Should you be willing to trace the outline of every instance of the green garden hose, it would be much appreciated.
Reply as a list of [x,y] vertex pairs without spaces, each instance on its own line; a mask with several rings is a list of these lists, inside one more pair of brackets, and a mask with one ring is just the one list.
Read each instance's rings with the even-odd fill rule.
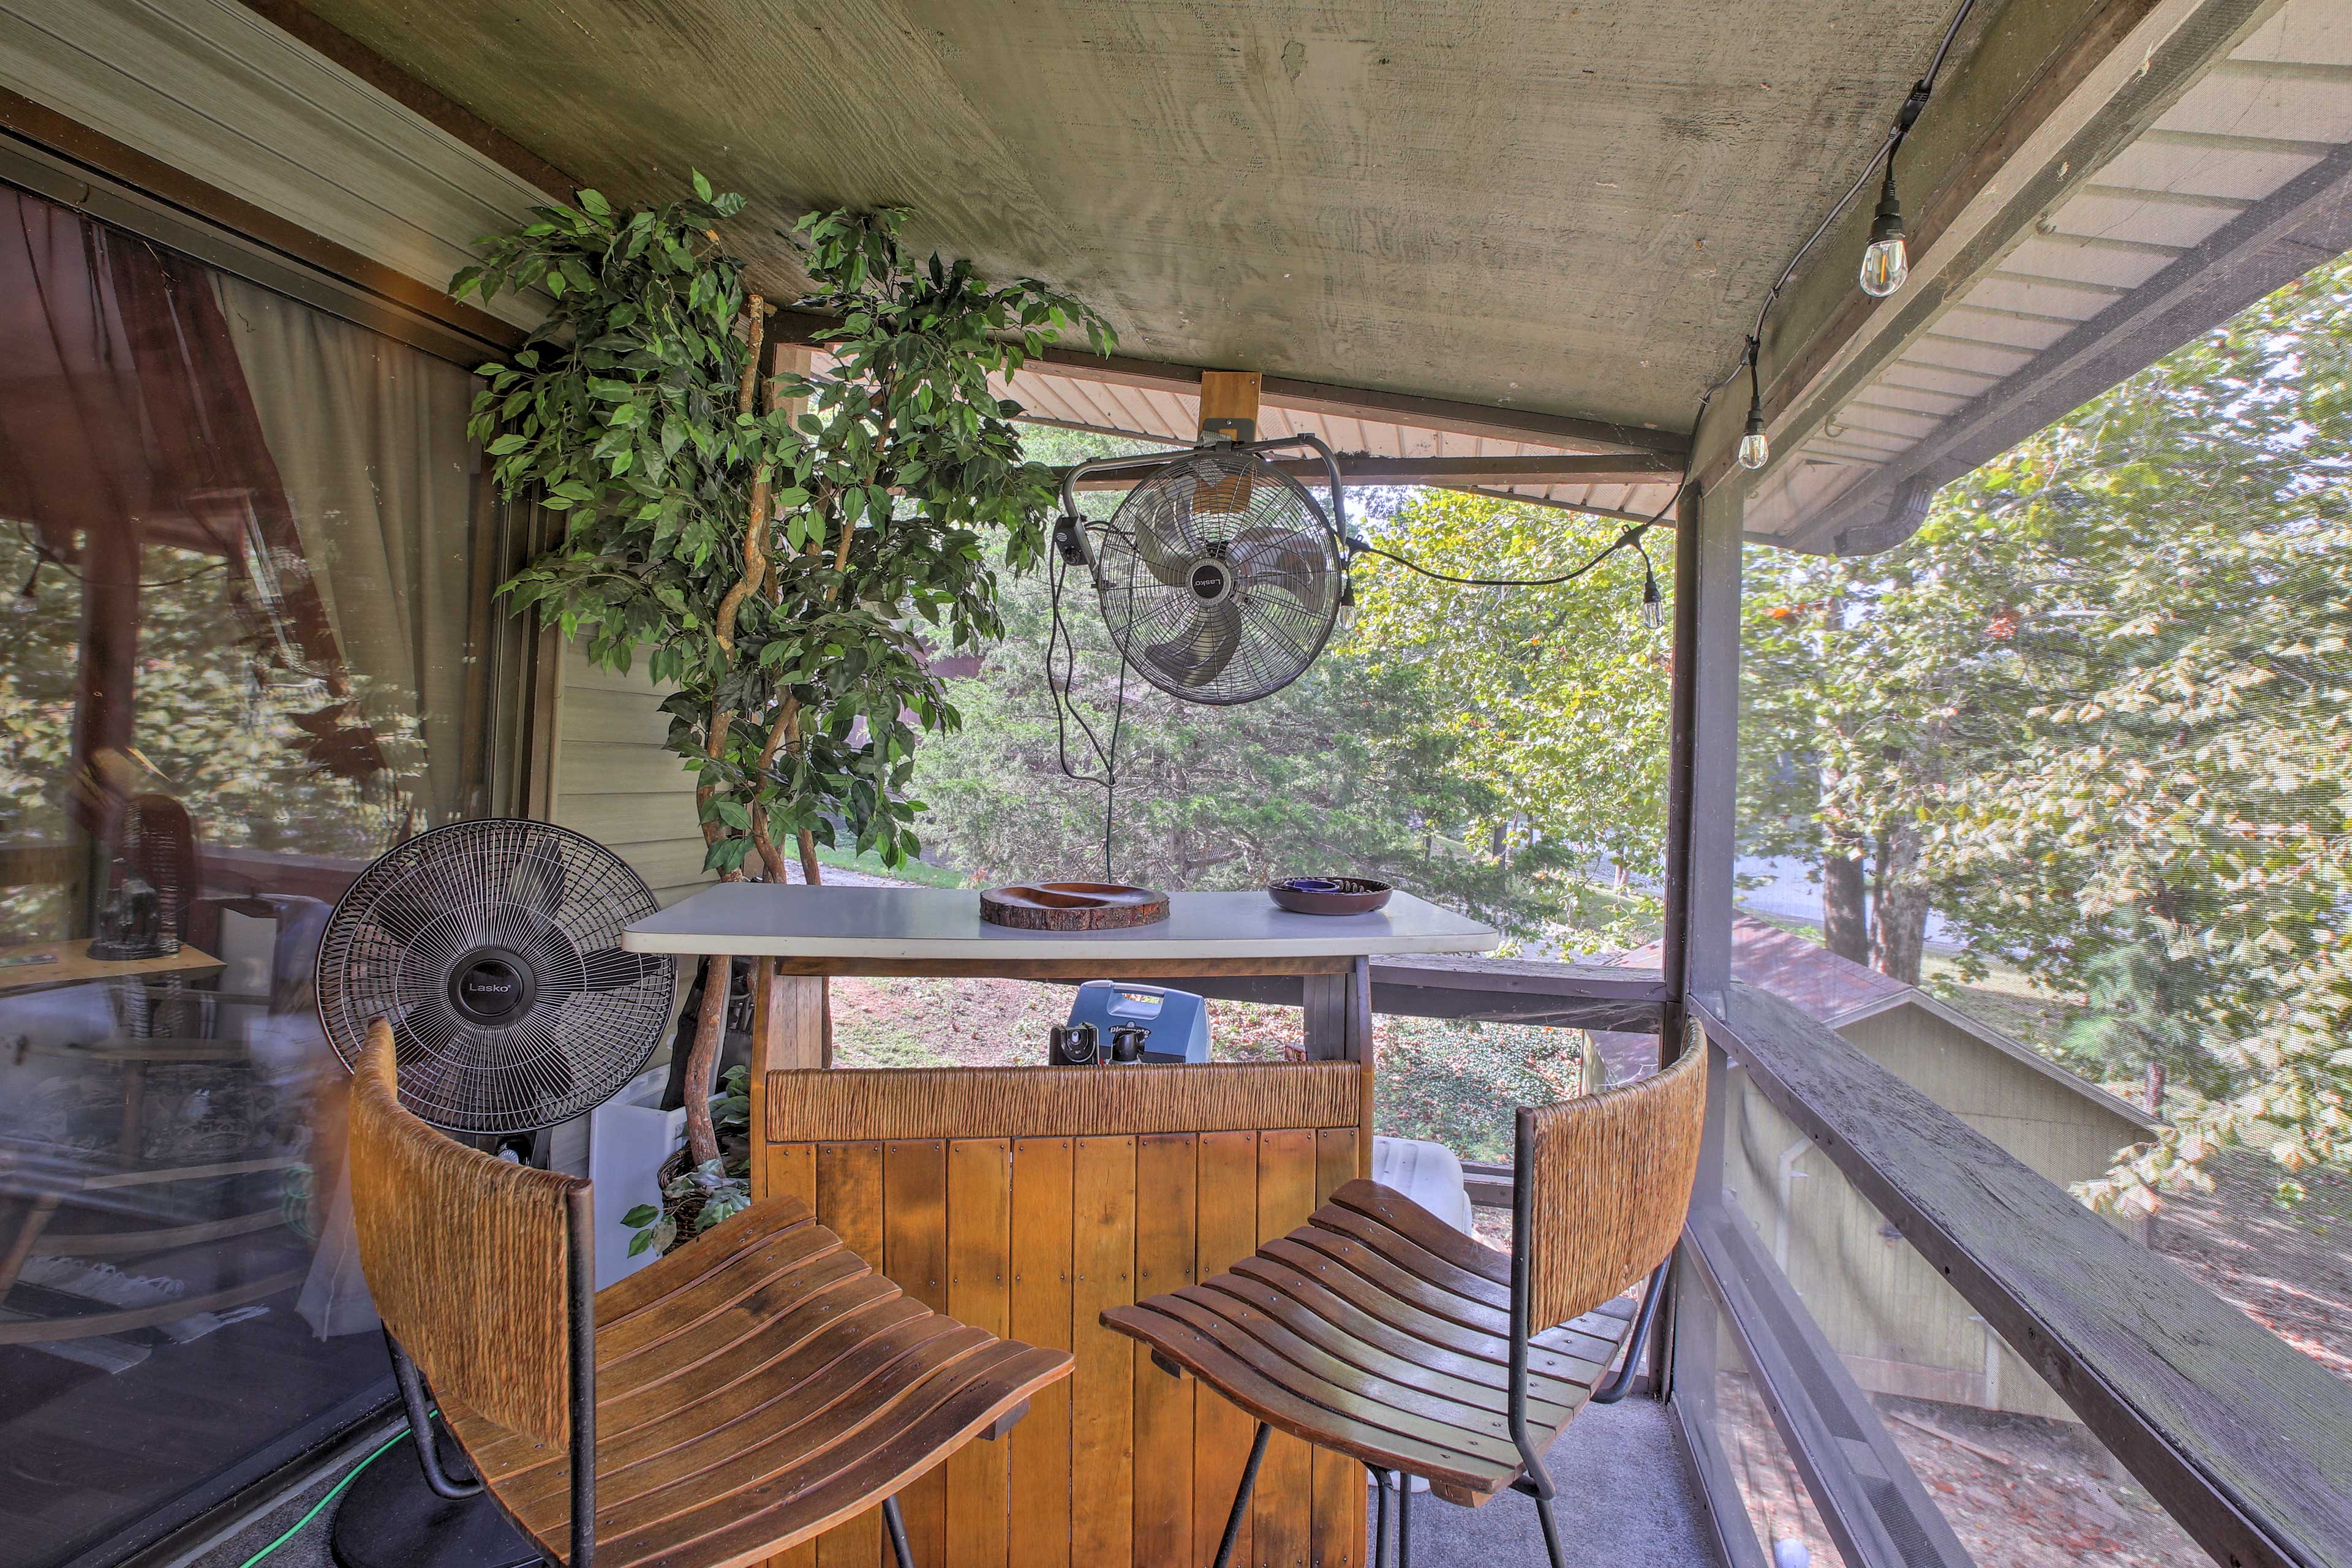
[[403,1430],[394,1434],[364,1457],[299,1519],[278,1536],[240,1564],[238,1568],[254,1568],[299,1533],[315,1519],[373,1461],[409,1435],[404,1426]]

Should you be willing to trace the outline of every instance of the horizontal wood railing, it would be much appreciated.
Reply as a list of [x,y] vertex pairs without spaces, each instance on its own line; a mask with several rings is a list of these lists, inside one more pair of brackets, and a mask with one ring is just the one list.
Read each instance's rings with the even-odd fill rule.
[[[1376,957],[1369,962],[1372,1008],[1376,1015],[1651,1033],[1661,1027],[1669,994],[1661,971],[1650,968],[1429,954]],[[1303,983],[1296,976],[1171,977],[1167,984],[1218,999],[1299,1006]],[[1159,983],[1154,975],[1139,973],[1128,978],[1141,984]]]
[[1765,1098],[1803,1130],[1848,1179],[2069,1405],[2198,1542],[2229,1568],[2352,1566],[2352,1388],[2170,1263],[2127,1237],[1822,1025],[1767,992],[1737,984],[1722,1009],[1697,1008],[1700,1024]]

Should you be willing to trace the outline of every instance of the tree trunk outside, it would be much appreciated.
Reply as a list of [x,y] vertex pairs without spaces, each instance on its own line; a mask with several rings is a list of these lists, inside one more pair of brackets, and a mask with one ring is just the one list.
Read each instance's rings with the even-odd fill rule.
[[1868,965],[1871,961],[1871,940],[1866,887],[1863,862],[1856,855],[1833,853],[1824,857],[1822,864],[1823,923],[1826,944],[1831,952],[1857,964]]
[[1875,913],[1873,968],[1911,985],[1919,984],[1924,948],[1924,930],[1930,908],[1927,889],[1906,880],[1888,883]]

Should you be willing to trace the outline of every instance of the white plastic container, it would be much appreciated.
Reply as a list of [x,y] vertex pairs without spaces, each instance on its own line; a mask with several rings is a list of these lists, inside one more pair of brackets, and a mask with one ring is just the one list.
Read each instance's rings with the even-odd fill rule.
[[637,1233],[623,1224],[621,1217],[641,1204],[659,1204],[658,1173],[660,1166],[684,1142],[685,1109],[665,1111],[657,1108],[669,1071],[665,1064],[638,1076],[622,1092],[592,1114],[588,1173],[594,1184],[595,1288],[602,1290],[654,1260],[650,1249],[631,1258],[628,1249]]

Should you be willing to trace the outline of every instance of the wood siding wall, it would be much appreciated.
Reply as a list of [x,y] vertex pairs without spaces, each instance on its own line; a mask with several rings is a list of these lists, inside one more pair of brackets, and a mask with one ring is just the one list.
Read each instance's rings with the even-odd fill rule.
[[693,780],[677,756],[662,749],[669,721],[657,708],[671,689],[654,685],[639,668],[625,677],[592,666],[577,646],[565,646],[560,655],[553,767],[549,817],[614,849],[643,877],[665,907],[710,881],[701,868],[705,850],[696,816]]
[[[1726,1183],[1860,1384],[1868,1391],[2074,1421],[2074,1414],[2036,1373],[1978,1319],[1966,1300],[1906,1243],[1885,1236],[1882,1217],[1801,1131],[1738,1074],[1731,1086]],[[2105,1171],[2115,1151],[2144,1136],[2132,1121],[1927,1011],[1906,1006],[1843,1026],[1838,1033],[2061,1188]]]
[[[236,0],[0,0],[0,85],[362,258],[438,289],[471,256],[475,238],[507,227],[548,196],[517,174],[312,50]],[[532,293],[494,300],[489,312],[519,325],[535,325],[542,309]]]
[[[773,1136],[761,1150],[756,1180],[762,1193],[793,1192],[913,1297],[956,1318],[1028,1342],[1073,1350],[1075,1375],[1043,1394],[1006,1442],[971,1444],[901,1497],[917,1562],[956,1568],[1180,1568],[1210,1563],[1251,1441],[1253,1422],[1216,1394],[1159,1371],[1136,1342],[1100,1326],[1101,1310],[1220,1272],[1268,1239],[1298,1226],[1369,1155],[1351,1065],[1225,1068],[1026,1068],[984,1073],[772,1073],[763,1119]],[[1364,1562],[1365,1484],[1360,1465],[1278,1434],[1272,1438],[1235,1563],[1275,1568],[1354,1568]],[[1197,1088],[1188,1129],[1087,1136],[1074,1118],[1100,1114],[1101,1089],[1144,1083],[1168,1074],[1143,1094],[1153,1127],[1171,1121],[1167,1085]],[[770,1563],[769,1568],[877,1568],[888,1561],[877,1514],[867,1514]],[[929,1116],[940,1092],[974,1084],[969,1121],[955,1137],[824,1139],[822,1131],[871,1132]],[[1302,1099],[1318,1103],[1307,1126],[1255,1125],[1298,1115]],[[1007,1098],[993,1079],[1034,1082],[1036,1095]],[[1081,1094],[1049,1080],[1074,1076],[1090,1080]],[[1072,1124],[1055,1126],[1055,1105],[1067,1106]],[[813,1094],[793,1083],[823,1077]]]

